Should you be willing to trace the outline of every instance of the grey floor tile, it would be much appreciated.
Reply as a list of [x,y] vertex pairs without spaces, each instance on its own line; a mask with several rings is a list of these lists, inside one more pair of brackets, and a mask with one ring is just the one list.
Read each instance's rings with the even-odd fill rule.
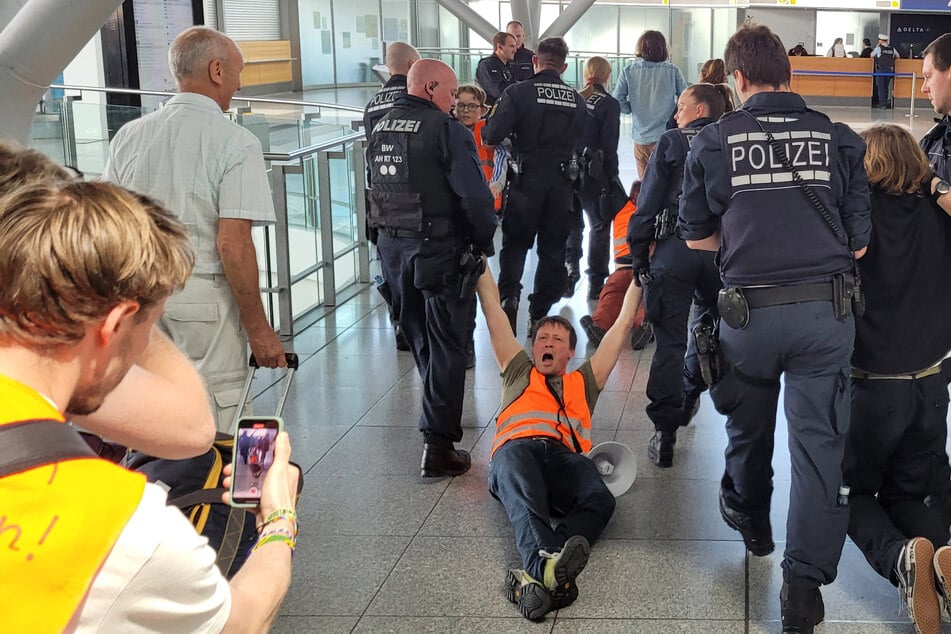
[[506,618],[450,617],[403,617],[381,616],[363,616],[353,631],[356,634],[384,633],[389,634],[444,634],[462,632],[469,634],[497,634],[501,632],[516,634],[526,633],[539,634],[551,631],[552,623],[551,619],[540,623],[533,623],[519,616]]
[[[838,568],[838,576],[833,584],[821,587],[827,620],[851,622],[905,622],[907,617],[903,607],[899,613],[900,602],[896,589],[872,569],[856,546],[850,542],[846,542]],[[782,583],[782,573],[780,565],[785,544],[777,541],[775,553],[763,558],[750,557],[750,620],[778,620],[780,616],[779,595]]]
[[474,462],[470,471],[463,477],[454,478],[421,528],[420,534],[431,536],[460,536],[505,537],[514,540],[514,533],[503,506],[488,492],[487,475],[488,465],[484,462]]
[[302,497],[297,512],[308,517],[307,530],[326,535],[415,535],[448,485],[448,479],[421,480],[418,476],[370,475],[321,475],[307,478],[307,495]]
[[511,617],[518,615],[515,606],[506,601],[501,592],[505,571],[519,562],[513,541],[507,538],[417,536],[410,544],[365,614],[379,616],[418,616]]
[[598,398],[592,417],[592,428],[610,430],[614,431],[618,429],[619,421],[627,399],[627,393],[614,391],[602,391]]
[[[328,426],[352,426],[364,416],[383,395],[383,391],[378,388],[345,387],[315,383],[310,384],[294,379],[295,383],[287,397],[283,415],[284,421],[295,421],[299,425],[311,427]],[[276,409],[279,396],[278,386],[273,386],[254,400],[254,411],[260,413],[273,413]]]
[[745,622],[741,620],[722,621],[639,619],[576,619],[563,617],[559,614],[553,629],[553,634],[627,634],[631,633],[644,634],[745,634]]
[[358,622],[359,617],[343,617],[327,616],[323,617],[311,616],[277,616],[270,631],[274,634],[307,634],[311,633],[330,634],[349,634]]
[[318,351],[335,338],[345,331],[345,328],[336,326],[321,319],[321,321],[309,327],[297,334],[293,336],[291,349],[299,354],[311,354]]
[[589,564],[579,578],[580,597],[559,615],[567,618],[723,620],[737,620],[745,618],[745,563],[742,543],[736,542],[603,539],[593,547]]
[[[373,427],[353,426],[321,459],[312,471],[315,476],[355,474],[372,475],[415,475],[419,474],[423,439],[422,435],[415,427]],[[468,450],[473,446],[481,433],[481,429],[467,428],[464,433],[462,441],[456,444],[457,448]]]
[[726,432],[711,432],[690,426],[679,430],[674,456],[673,466],[669,468],[660,468],[651,463],[647,455],[647,444],[653,434],[653,430],[617,431],[616,440],[631,449],[637,458],[637,478],[660,479],[683,479],[720,481],[724,468],[723,452],[726,445]]
[[311,426],[298,420],[285,419],[285,428],[289,433],[292,449],[292,460],[299,464],[306,474],[347,432],[352,427],[336,426]]
[[648,399],[643,391],[630,390],[619,422],[618,430],[623,431],[654,430],[654,426],[648,417],[645,409],[648,403]]
[[295,556],[293,577],[290,589],[281,609],[281,615],[302,616],[359,616],[363,613],[404,550],[410,538],[393,536],[348,536],[320,534],[305,524],[300,535]]
[[[422,387],[397,386],[382,396],[357,424],[363,426],[396,426],[417,428],[422,410]],[[498,389],[467,389],[464,395],[463,408],[461,423],[463,427],[484,427],[491,422],[500,404],[500,395]],[[410,374],[415,375],[415,369]]]
[[[914,634],[915,628],[911,623],[893,622],[878,622],[866,621],[852,622],[832,621],[828,619],[815,629],[821,634]],[[778,621],[750,621],[748,634],[772,634],[781,630],[782,624]],[[950,632],[951,628],[948,624],[943,624],[941,632]]]
[[401,352],[396,349],[394,331],[387,319],[385,325],[378,328],[360,328],[358,324],[346,330],[320,349],[321,354],[370,356],[375,357],[391,357],[408,360],[412,364],[412,356],[410,352]]

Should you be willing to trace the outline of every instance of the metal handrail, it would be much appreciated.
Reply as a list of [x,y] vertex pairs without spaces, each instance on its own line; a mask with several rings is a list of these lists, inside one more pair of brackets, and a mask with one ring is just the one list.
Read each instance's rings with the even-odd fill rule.
[[[331,103],[256,97],[250,97],[235,95],[232,100],[248,102],[277,104],[334,109],[363,114],[363,108]],[[157,91],[112,87],[102,87],[79,85],[51,84],[50,88],[93,92],[123,94],[172,97],[176,96],[179,92]]]
[[265,161],[290,161],[300,159],[348,142],[365,138],[365,133],[361,130],[317,144],[298,149],[288,153],[263,152]]

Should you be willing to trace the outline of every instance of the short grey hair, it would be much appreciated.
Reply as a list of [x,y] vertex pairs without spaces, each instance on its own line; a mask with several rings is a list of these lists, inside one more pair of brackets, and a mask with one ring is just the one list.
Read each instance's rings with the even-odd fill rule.
[[233,43],[231,39],[219,31],[203,26],[196,26],[185,30],[176,37],[168,53],[169,68],[177,81],[188,79],[207,67],[214,60],[227,61],[229,52],[229,43]]

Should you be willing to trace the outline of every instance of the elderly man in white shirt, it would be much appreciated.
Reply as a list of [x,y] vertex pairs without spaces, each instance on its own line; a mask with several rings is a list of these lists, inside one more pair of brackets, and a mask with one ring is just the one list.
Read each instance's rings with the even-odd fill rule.
[[170,298],[160,324],[195,363],[206,382],[215,412],[219,431],[230,432],[247,366],[246,338],[259,364],[266,367],[286,366],[281,342],[268,322],[260,297],[257,261],[250,227],[275,221],[275,216],[260,143],[253,134],[223,116],[240,84],[240,74],[244,64],[241,51],[230,38],[212,29],[194,26],[177,36],[169,52],[169,64],[181,93],[170,99],[162,109],[124,125],[113,139],[103,178],[158,199],[187,226],[198,255],[193,275],[182,292]]

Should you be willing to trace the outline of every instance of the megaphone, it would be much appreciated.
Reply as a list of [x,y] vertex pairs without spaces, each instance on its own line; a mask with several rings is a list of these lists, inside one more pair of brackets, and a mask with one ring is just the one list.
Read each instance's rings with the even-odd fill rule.
[[635,455],[629,448],[618,442],[609,441],[598,444],[584,455],[593,461],[604,482],[610,491],[615,497],[619,497],[629,490],[636,478],[637,470],[637,463]]

